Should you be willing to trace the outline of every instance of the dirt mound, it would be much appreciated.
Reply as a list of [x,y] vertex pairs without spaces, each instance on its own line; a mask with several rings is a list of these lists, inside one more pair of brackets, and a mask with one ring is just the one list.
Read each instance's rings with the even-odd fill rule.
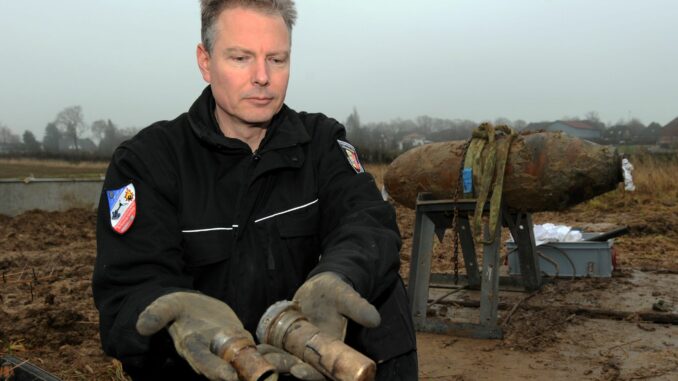
[[0,294],[0,355],[9,352],[21,358],[27,359],[65,379],[111,379],[119,366],[103,355],[98,338],[98,317],[92,301],[91,276],[95,258],[95,213],[90,210],[70,210],[66,212],[46,212],[32,211],[13,218],[4,216],[0,217]]
[[74,209],[66,212],[58,212],[30,211],[13,218],[5,216],[0,216],[0,250],[13,251],[19,251],[42,250],[59,245],[64,245],[76,241],[91,240],[95,238],[96,215],[92,210]]
[[632,236],[655,235],[662,235],[673,238],[678,238],[678,214],[673,214],[667,213],[666,215],[660,216],[659,215],[649,216],[645,219],[641,218],[636,218],[627,222]]
[[512,317],[511,321],[505,328],[506,334],[500,345],[501,347],[528,352],[537,352],[554,345],[558,343],[560,339],[560,334],[565,327],[580,322],[583,318],[577,316],[560,310],[543,310],[539,311],[529,310],[520,310]]

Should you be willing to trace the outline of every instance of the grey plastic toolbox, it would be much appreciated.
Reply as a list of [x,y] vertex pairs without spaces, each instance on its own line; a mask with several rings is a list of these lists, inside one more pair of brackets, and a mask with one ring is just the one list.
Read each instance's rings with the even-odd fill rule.
[[[537,250],[540,254],[539,261],[540,271],[549,276],[574,277],[611,277],[615,262],[615,255],[613,245],[614,238],[603,242],[588,241],[566,242],[554,242],[537,246]],[[520,275],[520,263],[515,242],[509,240],[506,244],[508,256],[509,275]],[[601,233],[583,233],[583,239],[591,238]]]

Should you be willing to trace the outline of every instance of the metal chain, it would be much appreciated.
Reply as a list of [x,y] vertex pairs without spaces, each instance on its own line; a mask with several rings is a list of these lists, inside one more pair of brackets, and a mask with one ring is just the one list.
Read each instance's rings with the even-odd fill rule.
[[[454,270],[454,284],[457,285],[459,280],[459,233],[455,230],[454,237],[453,262]],[[458,213],[457,209],[455,207],[455,216],[453,219],[453,229],[457,228],[456,227],[456,220]]]
[[[453,211],[452,227],[454,239],[453,248],[454,281],[457,286],[459,278],[459,232],[457,228],[459,217],[459,212],[456,206]],[[472,138],[469,138],[464,144],[462,148],[462,153],[458,177],[458,183],[453,196],[453,202],[457,203],[459,199],[460,189],[463,189],[463,176],[464,164],[468,148]]]

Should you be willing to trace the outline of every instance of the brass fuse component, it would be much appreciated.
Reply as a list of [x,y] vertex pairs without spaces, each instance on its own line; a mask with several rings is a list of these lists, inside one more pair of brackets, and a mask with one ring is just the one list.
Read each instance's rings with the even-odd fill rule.
[[251,336],[229,337],[224,334],[217,334],[213,339],[210,345],[211,351],[232,365],[238,375],[240,380],[247,381],[278,381],[278,375],[274,366],[267,362],[257,350]]
[[322,333],[319,328],[309,322],[301,312],[297,303],[290,301],[279,301],[271,306],[262,317],[258,325],[256,334],[260,342],[272,345],[285,350],[311,365],[325,376],[335,381],[373,381],[376,374],[376,366],[375,362],[338,339]]

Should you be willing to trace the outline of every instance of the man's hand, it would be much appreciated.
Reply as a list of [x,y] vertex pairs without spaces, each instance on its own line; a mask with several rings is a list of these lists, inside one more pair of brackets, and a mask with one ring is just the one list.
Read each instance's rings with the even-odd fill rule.
[[[202,294],[186,292],[175,292],[158,298],[141,313],[137,321],[137,331],[143,335],[152,335],[169,325],[168,330],[173,340],[177,351],[190,365],[195,371],[211,380],[238,381],[238,376],[233,366],[212,352],[210,348],[215,338],[245,338],[254,343],[251,334],[245,330],[239,319],[228,305],[214,298]],[[300,379],[309,381],[324,380],[323,376],[311,366],[285,351],[266,345],[258,345],[257,350],[267,362],[274,366],[278,373],[290,373]]]
[[138,332],[143,335],[152,335],[169,325],[168,330],[173,340],[177,351],[190,365],[196,372],[212,380],[237,381],[238,377],[234,368],[228,363],[210,351],[211,342],[217,334],[222,334],[228,337],[247,337],[253,341],[252,337],[244,328],[242,324],[230,307],[221,301],[202,294],[186,292],[176,292],[162,296],[149,305],[139,316],[136,326]]
[[373,328],[379,325],[381,321],[380,316],[376,308],[363,298],[347,283],[338,274],[331,272],[324,272],[316,275],[304,283],[295,293],[294,300],[298,301],[303,314],[324,333],[343,340],[346,328],[346,317],[365,327]]
[[257,349],[269,363],[275,367],[278,373],[285,374],[291,374],[298,379],[308,381],[323,381],[327,379],[324,376],[312,366],[304,362],[297,357],[281,349],[268,344],[257,344]]

